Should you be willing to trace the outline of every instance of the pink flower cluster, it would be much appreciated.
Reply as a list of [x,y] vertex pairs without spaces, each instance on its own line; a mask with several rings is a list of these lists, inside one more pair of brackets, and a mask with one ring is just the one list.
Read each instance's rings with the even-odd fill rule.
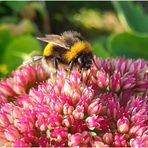
[[74,146],[86,147],[148,147],[148,72],[147,61],[141,60],[113,59],[96,59],[97,69],[94,64],[89,70],[78,71],[76,67],[70,72],[63,69],[57,70],[56,76],[51,76],[47,74],[41,65],[37,64],[33,66],[25,66],[13,72],[11,77],[3,79],[0,83],[0,146],[21,147],[29,146],[40,147],[76,147]]

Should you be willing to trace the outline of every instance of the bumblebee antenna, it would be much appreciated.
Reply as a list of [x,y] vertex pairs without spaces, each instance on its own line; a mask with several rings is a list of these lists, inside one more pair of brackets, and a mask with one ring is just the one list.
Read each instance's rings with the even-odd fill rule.
[[96,68],[99,70],[99,68],[94,59],[93,57],[92,60]]
[[[86,81],[86,86],[88,83],[91,75],[90,74],[90,70]],[[99,70],[99,68],[94,59],[93,57],[92,60],[96,68]],[[82,79],[82,75],[81,73],[81,77]],[[83,72],[83,69],[82,70]]]

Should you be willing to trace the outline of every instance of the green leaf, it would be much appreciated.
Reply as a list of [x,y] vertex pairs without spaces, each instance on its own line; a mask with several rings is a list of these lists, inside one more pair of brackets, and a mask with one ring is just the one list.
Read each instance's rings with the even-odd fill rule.
[[22,10],[26,4],[28,2],[24,1],[7,1],[5,2],[7,5],[8,6],[15,11],[18,12],[22,11]]
[[142,33],[148,33],[148,15],[144,13],[144,12],[141,6],[139,5],[137,5],[130,1],[112,1],[113,5],[116,10],[120,20],[124,26],[127,31],[132,31]]
[[0,33],[0,56],[1,54],[0,63],[1,63],[3,58],[3,54],[5,50],[5,49],[9,43],[12,39],[11,33],[9,31],[5,30],[1,30]]
[[148,60],[148,36],[138,36],[140,35],[125,32],[124,33],[116,34],[117,35],[112,35],[109,39],[108,43],[108,47],[114,54],[116,56],[131,58],[143,58]]
[[22,56],[23,55],[31,53],[33,51],[39,51],[41,50],[41,46],[37,40],[33,37],[30,35],[25,35],[27,36],[22,36],[15,39],[10,43],[6,49],[4,54],[3,63],[7,64],[8,66],[9,71],[12,70],[13,70],[18,67],[18,66],[22,64],[23,61]]
[[89,40],[90,44],[91,43],[93,51],[94,54],[98,57],[104,58],[111,57],[111,53],[110,55],[109,51],[106,50],[106,45],[107,37],[105,36],[100,37],[96,36],[97,37],[91,38]]
[[94,54],[98,57],[106,58],[111,56],[110,55],[104,48],[103,48],[101,44],[97,43],[92,45],[93,51]]
[[0,23],[14,23],[14,24],[18,22],[19,18],[16,16],[3,16],[2,18],[1,16]]

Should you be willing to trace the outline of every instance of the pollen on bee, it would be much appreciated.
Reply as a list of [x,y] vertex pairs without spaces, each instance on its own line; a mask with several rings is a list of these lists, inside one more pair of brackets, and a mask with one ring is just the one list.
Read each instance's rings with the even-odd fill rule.
[[75,43],[67,53],[66,51],[65,58],[68,59],[66,60],[70,62],[72,60],[77,57],[80,53],[84,52],[85,53],[91,52],[91,45],[87,42],[80,41],[80,42]]
[[52,52],[53,45],[49,43],[48,43],[46,47],[45,47],[43,52],[43,56],[50,56]]

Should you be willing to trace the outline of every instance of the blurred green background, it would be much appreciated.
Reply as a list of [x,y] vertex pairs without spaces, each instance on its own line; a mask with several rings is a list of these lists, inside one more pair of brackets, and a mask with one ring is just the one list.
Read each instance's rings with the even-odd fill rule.
[[56,2],[52,1],[31,1],[33,2],[25,1],[0,1],[0,69],[0,77],[8,75],[11,71],[17,68],[26,59],[30,56],[37,53],[42,51],[45,45],[45,44],[40,42],[35,38],[38,36],[43,36],[51,33],[57,34],[61,33],[66,30],[74,30],[80,32],[92,45],[94,54],[99,57],[103,58],[118,57],[135,58],[133,59],[142,58],[148,60],[148,2],[144,2],[118,1],[109,2],[105,1],[103,2],[95,1],[91,2],[79,1]]

